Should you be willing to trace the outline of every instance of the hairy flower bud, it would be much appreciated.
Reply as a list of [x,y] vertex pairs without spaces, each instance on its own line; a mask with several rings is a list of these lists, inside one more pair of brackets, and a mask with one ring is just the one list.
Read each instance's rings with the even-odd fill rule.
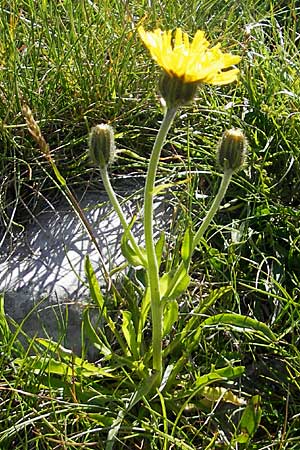
[[100,166],[100,168],[104,168],[113,161],[115,154],[115,149],[114,134],[113,130],[111,126],[104,124],[93,127],[90,133],[89,140],[89,153],[92,161]]
[[217,154],[218,162],[221,167],[224,171],[229,170],[237,171],[241,168],[245,161],[246,155],[247,141],[244,134],[242,130],[233,128],[224,132],[219,144]]
[[199,83],[195,82],[191,82],[187,83],[181,79],[175,76],[170,76],[168,73],[164,72],[161,78],[159,87],[161,96],[165,100],[167,107],[178,107],[192,102],[195,96],[197,88]]

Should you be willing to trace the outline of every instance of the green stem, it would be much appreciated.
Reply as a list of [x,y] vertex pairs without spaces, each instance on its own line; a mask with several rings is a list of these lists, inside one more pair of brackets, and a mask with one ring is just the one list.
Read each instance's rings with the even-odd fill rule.
[[[224,172],[220,186],[217,194],[213,201],[211,206],[201,225],[193,239],[189,260],[189,263],[191,259],[195,248],[199,245],[200,241],[211,222],[214,216],[218,210],[227,190],[234,172],[230,169],[224,170]],[[174,286],[178,279],[181,275],[185,266],[188,273],[189,264],[188,262],[188,266],[182,261],[178,267],[174,275],[169,287],[169,292],[171,292]]]
[[200,241],[212,220],[214,216],[218,210],[223,199],[225,195],[231,180],[233,174],[233,170],[227,168],[224,172],[220,186],[217,194],[213,201],[213,202],[208,212],[196,234],[194,237],[192,245],[192,253],[198,245]]
[[144,224],[145,242],[148,265],[148,280],[150,291],[151,303],[152,325],[153,366],[153,370],[157,372],[159,381],[160,382],[162,375],[162,319],[163,311],[161,301],[159,286],[159,270],[156,256],[153,232],[153,203],[155,179],[160,155],[165,139],[178,109],[174,108],[167,108],[154,144],[148,168],[144,196]]
[[100,171],[104,187],[108,195],[110,201],[114,209],[118,215],[120,221],[123,228],[126,233],[127,231],[128,238],[132,246],[132,247],[143,263],[145,268],[147,266],[147,262],[138,245],[137,244],[135,239],[130,229],[120,204],[111,185],[107,169],[107,167],[103,167],[105,168],[100,168]]

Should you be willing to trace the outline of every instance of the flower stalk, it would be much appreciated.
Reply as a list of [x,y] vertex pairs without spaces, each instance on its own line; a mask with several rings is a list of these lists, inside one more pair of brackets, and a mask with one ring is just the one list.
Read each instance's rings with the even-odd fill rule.
[[230,169],[224,171],[221,183],[217,194],[212,203],[210,208],[205,217],[201,225],[193,239],[190,253],[188,262],[181,261],[178,267],[173,276],[172,283],[170,283],[169,290],[171,292],[183,270],[189,271],[189,265],[194,251],[199,244],[204,234],[212,221],[220,206],[223,199],[226,194],[227,190],[232,178],[234,171]]
[[192,244],[192,253],[198,245],[199,245],[200,241],[211,222],[213,218],[218,210],[225,195],[231,180],[232,176],[234,172],[231,168],[224,171],[220,186],[216,196],[215,197],[212,204],[196,234],[194,237]]
[[107,166],[103,166],[105,167],[100,167],[100,172],[103,184],[110,201],[119,218],[119,219],[124,230],[127,233],[128,239],[133,249],[143,263],[144,267],[147,267],[147,261],[141,251],[130,229],[120,204],[112,187],[108,173]]
[[96,164],[99,168],[103,184],[110,201],[114,209],[118,216],[122,226],[127,235],[127,237],[134,251],[138,256],[144,267],[147,267],[147,262],[132,233],[121,206],[113,189],[111,184],[108,172],[108,166],[114,159],[116,151],[115,145],[114,132],[111,126],[106,124],[100,124],[92,128],[89,138],[89,153],[91,161]]
[[[203,31],[197,30],[194,39],[190,42],[188,35],[179,28],[174,33],[170,30],[163,32],[159,29],[149,32],[145,31],[143,27],[139,27],[138,31],[141,39],[150,52],[152,57],[163,70],[160,86],[160,92],[166,106],[165,115],[155,142],[149,164],[144,195],[144,227],[146,251],[148,264],[147,270],[151,301],[152,331],[153,370],[157,372],[160,380],[162,375],[162,332],[163,310],[161,299],[159,281],[159,271],[153,237],[153,195],[156,173],[161,149],[178,108],[191,102],[195,95],[198,84],[203,83],[218,85],[228,84],[236,80],[240,70],[230,67],[240,61],[240,56],[227,53],[223,53],[220,48],[220,43],[210,48]],[[232,175],[232,171],[225,171],[219,192],[205,220],[195,237],[192,244],[194,250],[217,210],[224,196]],[[176,274],[180,275],[184,267],[182,262]],[[174,285],[177,277],[174,277]]]
[[153,370],[158,373],[158,378],[160,381],[162,374],[162,326],[163,314],[159,284],[159,269],[156,256],[153,232],[153,202],[155,181],[160,154],[168,132],[171,126],[177,111],[176,107],[172,108],[167,108],[153,147],[148,168],[144,196],[144,224],[145,242],[148,265],[148,286],[150,290],[152,322],[152,336],[153,358]]

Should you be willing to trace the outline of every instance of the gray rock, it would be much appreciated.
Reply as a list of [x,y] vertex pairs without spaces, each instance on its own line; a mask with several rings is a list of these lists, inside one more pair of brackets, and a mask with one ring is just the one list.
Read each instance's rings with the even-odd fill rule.
[[[9,248],[8,243],[2,245],[0,263],[0,292],[4,295],[5,311],[12,325],[22,324],[22,329],[28,336],[47,337],[60,342],[80,355],[81,349],[81,326],[82,312],[90,301],[89,292],[84,271],[84,257],[88,255],[101,285],[105,285],[103,277],[103,261],[108,271],[124,264],[124,259],[120,250],[120,241],[123,231],[117,216],[109,203],[105,192],[90,191],[83,194],[77,193],[81,206],[93,229],[101,249],[100,256],[73,210],[65,201],[51,210],[40,213]],[[143,241],[142,212],[142,192],[139,183],[128,193],[128,181],[125,180],[126,190],[123,182],[119,183],[118,189],[119,199],[127,198],[122,204],[129,221],[135,214],[138,218],[132,230],[139,242]],[[171,205],[160,197],[155,200],[155,221],[157,232],[164,227],[171,216]],[[95,358],[93,350],[89,348],[88,357]]]

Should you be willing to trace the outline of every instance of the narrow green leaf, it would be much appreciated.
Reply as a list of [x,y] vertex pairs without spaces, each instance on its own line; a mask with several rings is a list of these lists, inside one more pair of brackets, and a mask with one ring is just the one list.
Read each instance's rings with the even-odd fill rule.
[[240,422],[238,426],[238,430],[239,434],[236,435],[233,440],[233,444],[239,443],[242,444],[248,444],[254,435],[257,430],[260,423],[262,414],[262,410],[260,406],[261,402],[261,397],[258,395],[254,395],[250,400],[242,415]]
[[213,382],[222,380],[224,381],[234,379],[241,376],[245,370],[243,366],[238,366],[234,367],[229,366],[219,369],[214,369],[210,373],[197,377],[194,384],[193,389],[203,388],[207,386]]
[[65,187],[67,184],[65,178],[62,176],[53,160],[51,158],[50,163],[51,165],[55,175],[57,179],[61,185],[61,186]]
[[106,443],[105,450],[113,450],[114,444],[117,438],[118,433],[121,425],[125,417],[126,413],[144,397],[157,385],[159,375],[157,372],[150,375],[143,380],[139,385],[137,390],[133,393],[129,402],[127,402],[125,409],[120,409],[117,417],[114,421],[109,431]]
[[95,344],[94,345],[99,351],[102,354],[107,358],[112,355],[112,351],[107,341],[107,339],[105,339],[105,344],[100,338],[99,333],[96,332],[91,322],[88,309],[86,309],[83,314],[83,329],[84,337],[87,337],[91,344]]
[[86,255],[85,260],[85,273],[88,281],[91,297],[95,304],[98,306],[104,317],[106,317],[106,309],[104,305],[104,301],[98,281],[96,275],[92,266],[88,255]]
[[145,396],[156,386],[158,381],[159,381],[159,375],[156,371],[148,376],[143,380],[141,382],[138,387],[138,388],[134,393],[131,398],[128,405],[127,410],[128,411],[138,402]]
[[163,337],[170,333],[171,329],[173,325],[178,319],[178,304],[177,300],[173,299],[166,302],[164,307],[163,314]]
[[[74,374],[74,370],[72,373],[72,367],[64,362],[55,360],[51,358],[42,359],[36,356],[30,356],[26,363],[28,363],[30,359],[30,367],[32,372],[36,373],[45,372],[58,375],[65,376],[71,376]],[[14,361],[15,364],[19,366],[23,365],[27,361],[22,358],[16,358]]]
[[156,244],[155,249],[157,261],[158,267],[160,267],[162,255],[163,253],[165,242],[165,234],[163,231],[160,235],[159,239]]
[[146,322],[150,307],[150,292],[149,288],[147,288],[142,301],[140,311],[138,328],[137,339],[138,352],[140,355],[141,351],[142,341],[143,330]]
[[[240,376],[244,373],[244,366],[231,367],[233,366],[228,366],[220,369],[215,369],[213,367],[210,373],[197,377],[195,382],[192,388],[192,391],[196,391],[199,389],[201,389],[215,381],[228,380],[233,379]],[[180,374],[187,362],[188,362],[190,353],[184,353],[181,357],[177,359],[176,363],[172,366],[172,370],[170,374],[169,373],[169,378],[166,384],[166,391],[168,391],[174,383],[177,383],[176,378],[178,374]],[[183,393],[183,397],[190,394]]]
[[[54,374],[62,376],[81,376],[89,378],[93,376],[97,377],[101,376],[111,378],[116,378],[110,371],[83,360],[81,358],[75,357],[73,361],[58,361],[51,357],[42,359],[38,356],[30,356],[30,366],[32,371],[39,374],[42,372],[50,374]],[[22,358],[18,358],[14,360],[15,364],[20,366],[27,362]]]
[[185,232],[181,249],[181,256],[186,268],[188,268],[190,263],[190,261],[192,254],[193,234],[191,229],[192,228],[188,227]]
[[67,359],[65,360],[71,361],[75,360],[76,356],[72,351],[72,350],[66,348],[56,342],[53,341],[48,339],[43,338],[39,338],[38,337],[37,342],[51,352],[57,354],[62,358]]
[[135,329],[132,320],[132,315],[130,311],[122,311],[121,310],[123,319],[122,324],[122,331],[129,349],[133,356],[135,360],[138,360],[139,356],[138,357],[138,352],[137,339]]
[[200,325],[203,321],[203,315],[206,311],[212,305],[226,294],[232,290],[232,286],[226,286],[211,291],[208,296],[203,298],[203,299],[196,307],[193,311],[190,318],[183,329],[164,351],[164,358],[169,354],[173,354],[177,347],[181,347],[184,346],[187,352],[191,352],[195,346],[197,346],[199,342],[199,336],[202,331]]
[[163,301],[168,301],[172,299],[176,299],[185,292],[190,282],[190,276],[188,275],[185,267],[183,267],[180,273],[176,275],[176,280],[174,276],[176,273],[176,269],[164,274],[160,279],[160,291],[161,297]]
[[221,314],[215,315],[204,320],[201,325],[202,327],[207,326],[217,326],[215,325],[229,326],[233,327],[239,331],[246,332],[255,332],[262,336],[267,340],[276,341],[276,337],[267,325],[257,320],[240,314],[225,313]]
[[[131,266],[136,267],[143,267],[145,266],[144,262],[141,258],[135,251],[130,244],[130,243],[128,239],[128,231],[124,231],[121,241],[121,250],[123,255]],[[141,247],[139,247],[140,250],[143,255],[145,260],[146,260],[146,254],[145,250]]]

